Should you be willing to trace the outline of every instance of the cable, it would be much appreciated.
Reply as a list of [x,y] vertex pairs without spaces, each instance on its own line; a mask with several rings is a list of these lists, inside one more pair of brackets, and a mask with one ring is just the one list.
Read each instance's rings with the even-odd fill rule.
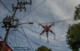
[[[36,44],[37,45],[42,45],[38,43],[37,43],[29,38],[26,34],[23,28],[24,27],[21,27],[22,31],[23,29],[24,35],[28,40],[28,41],[30,44],[29,40],[33,42],[32,43]],[[32,49],[32,46],[31,47]]]
[[0,3],[12,14],[12,10],[11,12],[4,3],[4,2],[0,0]]
[[[28,37],[28,39],[32,41],[33,43],[37,45],[42,45],[34,41]],[[27,30],[31,30],[32,32],[39,33],[35,31],[34,31],[27,27],[25,27],[29,29]]]
[[[36,6],[35,7],[33,10],[33,11],[32,11],[26,16],[32,15],[30,14],[34,13],[34,11],[35,11],[39,8],[41,8],[39,7],[44,5],[40,5],[45,3],[45,0],[44,1],[43,3],[43,1]],[[25,18],[23,17],[19,19]]]
[[[36,9],[40,7],[40,4],[44,3],[46,1],[40,3],[35,7],[37,8],[34,8],[32,12],[31,13],[31,14],[34,13],[35,10],[38,10]],[[53,22],[57,23],[68,20],[70,20],[70,17],[69,19],[61,20],[55,22],[55,21]],[[50,23],[54,23],[52,22],[47,22]],[[29,13],[28,16],[30,15]],[[22,19],[21,17],[20,19]],[[41,4],[41,6],[42,6],[42,5]],[[44,24],[44,23],[43,22],[43,24]]]
[[[5,5],[1,0],[0,1],[9,12],[12,13]],[[23,28],[22,26],[22,28],[25,35],[25,32]],[[27,35],[26,34],[26,38],[28,38],[29,39]],[[59,22],[61,21],[56,21]],[[37,44],[36,42],[35,44]]]
[[[22,32],[21,31],[17,29],[16,31],[20,33],[25,34]],[[19,47],[17,46],[12,46],[14,49],[14,51],[16,47]],[[31,48],[25,47],[26,48],[30,49]],[[22,28],[21,29],[22,31]],[[24,36],[25,36],[26,35],[24,35]],[[16,37],[15,36],[15,38],[16,38]],[[29,42],[29,41],[28,40],[28,42]],[[16,45],[16,44],[15,43],[15,45]],[[20,48],[21,48],[21,47],[20,46]]]
[[27,35],[24,30],[22,26],[21,27],[22,32],[23,30],[24,35],[27,39],[28,42],[31,47],[32,50],[32,46],[29,40]]
[[[0,0],[0,1],[5,8],[11,13],[12,13],[6,6],[3,2],[3,1]],[[39,6],[41,4],[45,2],[43,2],[36,6],[37,8],[35,9],[34,10],[34,11],[37,10],[37,9]],[[57,22],[66,21],[64,20],[58,20],[60,21],[55,21]],[[32,10],[31,14],[33,12]],[[68,20],[67,18],[66,20]],[[51,23],[50,21],[49,23]],[[29,13],[29,15],[30,15],[30,14]],[[38,6],[38,7],[37,7],[37,6]]]
[[[29,39],[33,42],[38,45],[39,45],[41,44],[37,43],[36,42],[32,40],[28,37],[28,39]],[[27,27],[25,28],[28,28],[28,30],[29,30],[33,32],[38,33],[36,32]],[[57,39],[57,41],[58,41],[58,40]],[[61,47],[61,46],[60,45],[60,47]]]
[[[39,25],[40,24],[53,24],[62,22],[73,21],[74,25],[75,24],[80,22],[80,20],[76,21],[74,21],[70,18],[62,20],[61,20],[50,22],[38,23],[40,22],[30,22],[34,24],[35,24],[35,23]],[[27,22],[25,22],[22,24],[27,24]]]
[[[42,45],[34,41],[27,36],[28,40],[31,40],[34,44],[38,45]],[[61,46],[56,46],[59,47],[63,47]],[[56,50],[58,50],[57,48]],[[21,29],[22,31],[22,28]],[[21,31],[20,30],[20,32],[21,32]],[[25,32],[25,31],[24,30],[24,32]],[[25,36],[25,35],[24,34],[24,36]]]

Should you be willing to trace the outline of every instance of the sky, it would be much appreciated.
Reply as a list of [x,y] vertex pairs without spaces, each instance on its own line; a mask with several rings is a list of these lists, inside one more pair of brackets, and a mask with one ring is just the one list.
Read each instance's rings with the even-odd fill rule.
[[[21,50],[25,51],[23,49],[28,47],[32,49],[30,51],[34,49],[34,50],[38,48],[38,47],[42,45],[46,46],[50,48],[54,51],[71,51],[71,50],[67,44],[66,41],[66,34],[68,33],[66,33],[68,29],[70,23],[73,19],[75,9],[75,5],[76,7],[80,2],[80,0],[39,0],[41,1],[37,0],[32,0],[32,2],[33,2],[31,6],[27,5],[26,8],[27,8],[27,12],[23,12],[17,11],[16,18],[18,18],[20,22],[27,22],[31,21],[35,23],[32,25],[27,24],[23,25],[20,26],[16,28],[16,31],[15,31],[12,29],[11,29],[9,34],[8,39],[7,41],[10,46],[15,51],[21,51],[19,50],[23,51]],[[49,34],[49,43],[46,42],[46,37],[45,32],[44,35],[41,36],[41,40],[40,37],[40,35],[39,35],[42,30],[43,30],[41,26],[38,25],[38,23],[47,24],[52,24],[49,22],[55,22],[55,24],[51,29],[55,32],[56,36],[56,40],[54,40],[54,36],[50,33]],[[1,22],[3,18],[8,15],[12,15],[0,2],[0,20]],[[6,5],[9,9],[10,10],[12,11],[12,5],[10,4],[15,3],[16,5],[16,0],[2,0]],[[1,26],[0,28],[0,35],[1,33],[0,37],[1,35],[3,40],[4,37],[5,35],[5,28],[4,30]],[[19,49],[14,47],[20,47]],[[59,21],[62,20],[64,21]],[[2,24],[0,24],[1,25],[2,27]]]

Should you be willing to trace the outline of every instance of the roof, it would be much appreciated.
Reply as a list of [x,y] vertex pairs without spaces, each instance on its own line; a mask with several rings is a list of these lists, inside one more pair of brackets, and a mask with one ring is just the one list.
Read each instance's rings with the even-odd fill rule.
[[[12,51],[12,50],[8,44],[6,43],[4,47],[4,50],[2,51]],[[3,41],[0,41],[0,48],[1,46],[1,42]]]

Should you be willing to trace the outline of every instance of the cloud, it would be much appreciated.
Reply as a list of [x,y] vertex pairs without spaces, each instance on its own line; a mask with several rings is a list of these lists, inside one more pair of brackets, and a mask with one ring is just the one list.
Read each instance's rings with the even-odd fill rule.
[[[21,13],[19,11],[16,16],[18,16],[18,19],[19,17],[22,17],[22,20],[21,21],[33,21],[33,22],[38,22],[39,23],[39,22],[42,22],[43,23],[43,22],[52,22],[52,21],[57,21],[62,19],[73,18],[73,13],[74,13],[75,7],[79,3],[79,0],[41,0],[39,1],[39,0],[33,0],[33,5],[31,6],[32,8],[31,9],[32,9],[31,11],[33,11],[28,15],[27,12],[23,12]],[[54,45],[55,44],[55,46],[52,47],[58,46],[52,50],[55,50],[55,51],[72,51],[68,48],[68,46],[66,47],[67,44],[66,44],[66,38],[65,38],[66,33],[65,32],[67,31],[68,28],[68,24],[64,22],[61,22],[61,23],[55,23],[55,27],[52,28],[52,30],[54,30],[57,36],[57,40],[55,40],[53,41],[53,40],[50,40],[51,42],[50,43]],[[31,37],[29,38],[34,39],[33,41],[35,41],[35,39],[38,39],[36,41],[38,41],[37,43],[39,43],[39,41],[38,40],[41,40],[39,39],[38,35],[41,30],[41,28],[37,25],[37,23],[34,25],[32,26],[29,25],[28,26],[26,25],[26,27],[25,26],[23,26],[25,30],[26,33],[26,36],[28,34],[29,36],[31,36]],[[10,34],[9,38],[11,38],[11,39],[9,39],[9,42],[14,43],[12,45],[13,45],[17,43],[17,45],[23,46],[24,44],[25,46],[28,45],[26,44],[26,40],[23,43],[21,41],[22,41],[27,38],[24,38],[24,35],[22,34],[21,33],[19,34],[19,32],[17,33]],[[1,7],[0,7],[0,16],[1,16],[1,18],[0,18],[2,20],[2,17],[4,17],[10,13],[2,5],[0,5]],[[11,5],[9,4],[14,3],[14,0],[7,0],[5,1],[6,6],[8,6],[8,7],[11,10]],[[14,38],[15,37],[15,34],[16,34],[17,39],[16,40],[17,42],[14,41],[16,39]],[[44,41],[46,37],[43,37],[44,38]],[[53,37],[50,35],[50,37]],[[17,40],[19,39],[19,42]],[[43,42],[40,42],[40,43],[43,43]],[[35,25],[37,25],[37,27]],[[32,36],[34,36],[32,37]],[[19,14],[18,13],[19,13]],[[23,17],[24,17],[24,18]],[[26,28],[27,27],[27,28]],[[12,33],[12,32],[11,32]],[[19,36],[18,36],[19,35]],[[13,36],[14,36],[14,37]],[[20,43],[19,42],[20,42]],[[51,47],[51,46],[50,46]],[[65,48],[64,47],[65,47]],[[64,48],[64,49],[63,49]]]

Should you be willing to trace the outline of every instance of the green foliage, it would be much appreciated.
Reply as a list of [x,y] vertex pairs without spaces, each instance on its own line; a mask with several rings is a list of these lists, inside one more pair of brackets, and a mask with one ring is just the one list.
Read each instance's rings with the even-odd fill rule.
[[74,20],[79,20],[80,18],[80,4],[76,7],[74,8],[76,9],[74,15]]
[[69,28],[67,34],[67,42],[73,50],[74,51],[79,51],[76,49],[80,48],[80,24],[74,24],[70,27]]
[[42,46],[38,48],[37,51],[51,51],[53,50],[49,49],[45,46]]

